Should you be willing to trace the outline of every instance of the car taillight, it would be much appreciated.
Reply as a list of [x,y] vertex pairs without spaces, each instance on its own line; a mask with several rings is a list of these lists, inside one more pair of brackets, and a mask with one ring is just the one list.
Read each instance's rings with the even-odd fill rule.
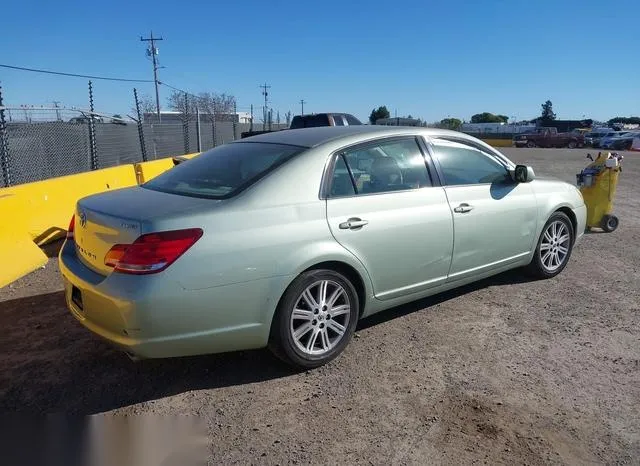
[[111,267],[115,267],[123,257],[126,250],[130,245],[116,244],[109,250],[105,257],[104,262],[105,265]]
[[74,239],[75,221],[75,214],[73,214],[67,231],[66,238],[67,239]]
[[105,257],[104,262],[107,266],[114,267],[115,272],[131,274],[150,274],[159,272],[165,269],[174,262],[201,238],[203,231],[198,228],[145,234],[139,237],[130,245],[115,244]]

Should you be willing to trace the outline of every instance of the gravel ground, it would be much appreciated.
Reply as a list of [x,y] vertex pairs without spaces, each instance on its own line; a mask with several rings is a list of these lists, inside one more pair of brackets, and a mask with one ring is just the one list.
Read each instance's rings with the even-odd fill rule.
[[[589,233],[577,247],[566,270],[553,280],[532,282],[515,271],[449,293],[382,313],[362,322],[353,341],[339,359],[316,371],[293,373],[264,351],[134,363],[88,333],[65,311],[56,261],[0,291],[1,350],[0,355],[0,411],[5,412],[109,414],[194,414],[205,422],[210,444],[210,461],[228,464],[475,464],[640,464],[640,208],[640,154],[627,153],[615,205],[622,224],[614,234]],[[539,174],[552,175],[574,183],[575,175],[585,164],[586,150],[504,149],[514,161],[531,164]]]

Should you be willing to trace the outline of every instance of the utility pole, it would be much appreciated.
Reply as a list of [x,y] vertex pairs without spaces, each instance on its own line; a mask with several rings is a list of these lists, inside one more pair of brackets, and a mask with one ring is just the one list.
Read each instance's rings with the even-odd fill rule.
[[156,99],[156,108],[157,112],[158,122],[160,122],[160,106],[159,102],[158,79],[157,75],[158,65],[157,60],[158,50],[154,42],[163,40],[163,37],[154,37],[152,30],[149,38],[140,37],[140,40],[144,42],[150,42],[150,46],[147,50],[147,55],[151,55],[152,59],[154,75],[154,79]]
[[56,121],[61,121],[60,115],[60,111],[58,110],[60,102],[61,101],[53,101],[53,104],[56,109]]
[[304,104],[306,103],[304,99],[302,99],[300,100],[301,108],[301,115],[304,116]]
[[262,89],[262,94],[264,97],[263,118],[263,131],[266,131],[267,119],[268,97],[268,90],[272,87],[266,83],[263,85],[258,86]]

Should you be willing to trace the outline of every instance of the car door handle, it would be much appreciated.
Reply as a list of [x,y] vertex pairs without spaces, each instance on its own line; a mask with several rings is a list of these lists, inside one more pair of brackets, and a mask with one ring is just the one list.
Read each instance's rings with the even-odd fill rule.
[[340,223],[339,226],[340,229],[349,229],[354,230],[359,229],[368,224],[369,223],[367,220],[363,220],[359,218],[351,218],[344,222]]
[[463,203],[458,206],[454,208],[454,212],[459,213],[466,213],[472,210],[473,210],[473,206],[470,205],[466,203]]

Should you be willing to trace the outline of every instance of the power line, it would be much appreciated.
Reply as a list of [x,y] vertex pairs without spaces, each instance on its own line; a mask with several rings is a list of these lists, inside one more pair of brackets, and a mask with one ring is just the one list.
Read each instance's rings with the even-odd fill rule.
[[171,89],[181,93],[186,94],[199,99],[199,96],[195,95],[195,94],[188,92],[176,87],[170,85],[165,82],[159,81],[158,80],[158,84],[165,86]]
[[111,81],[132,82],[149,83],[154,82],[151,80],[145,80],[122,78],[107,77],[101,76],[87,75],[46,70],[22,67],[3,64],[0,64],[0,67],[5,68],[26,71],[48,74],[76,77]]

